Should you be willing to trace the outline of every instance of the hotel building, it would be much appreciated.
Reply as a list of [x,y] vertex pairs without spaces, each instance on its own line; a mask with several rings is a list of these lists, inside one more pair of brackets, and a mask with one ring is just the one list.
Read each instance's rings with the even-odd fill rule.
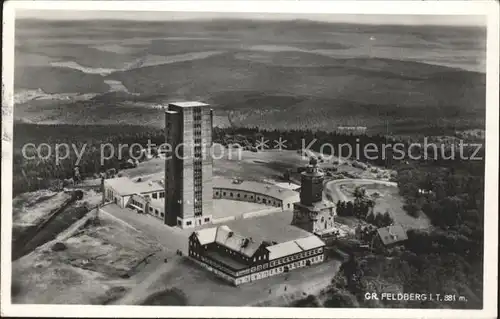
[[229,227],[225,226],[203,229],[193,232],[189,239],[189,256],[197,263],[233,285],[237,285],[262,279],[291,271],[300,268],[323,262],[324,258],[324,242],[314,235],[281,243],[257,242],[252,239],[234,233]]

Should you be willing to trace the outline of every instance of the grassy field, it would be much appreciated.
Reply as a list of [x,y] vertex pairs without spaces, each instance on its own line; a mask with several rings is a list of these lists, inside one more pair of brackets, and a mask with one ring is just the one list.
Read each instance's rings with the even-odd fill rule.
[[54,192],[47,190],[41,190],[34,192],[21,194],[13,199],[13,222],[14,226],[37,226],[45,220],[53,210],[58,208],[67,200],[71,197],[71,194],[62,192]]
[[[375,201],[374,212],[383,213],[388,211],[395,222],[402,225],[406,229],[426,229],[430,227],[430,221],[424,214],[417,218],[411,216],[403,209],[404,199],[399,195],[397,187],[381,185],[379,184],[368,184],[362,186],[366,191],[367,196],[371,197],[374,193],[378,193],[379,197],[377,198],[372,197]],[[352,184],[348,184],[340,186],[341,191],[347,196],[349,200],[354,200],[353,192],[356,186]]]
[[[12,266],[13,272],[13,303],[66,304],[100,304],[105,303],[123,293],[128,289],[129,282],[120,278],[123,273],[136,265],[142,258],[158,249],[156,245],[139,232],[129,228],[116,220],[101,216],[99,225],[85,224],[74,230],[68,238],[61,237],[38,248],[31,253],[15,261]],[[57,242],[64,244],[66,249],[55,251],[51,248]]]

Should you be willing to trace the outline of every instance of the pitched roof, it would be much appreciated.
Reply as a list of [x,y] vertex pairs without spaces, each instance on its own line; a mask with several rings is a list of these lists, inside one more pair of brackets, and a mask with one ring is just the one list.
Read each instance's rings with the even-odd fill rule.
[[[203,245],[215,242],[234,251],[238,252],[248,257],[252,257],[255,253],[263,244],[250,240],[252,239],[234,233],[228,226],[225,225],[221,226],[202,229],[194,232],[201,245]],[[269,251],[269,260],[272,260],[304,251],[316,248],[322,247],[326,244],[321,239],[314,235],[312,235],[307,237],[288,241],[264,247]],[[242,244],[247,242],[246,246]]]
[[321,239],[314,235],[311,236],[278,244],[271,246],[265,248],[270,252],[269,256],[269,260],[272,260],[286,256],[302,252],[308,250],[325,246],[325,243]]
[[253,181],[246,181],[248,180],[237,182],[234,180],[222,177],[213,177],[213,188],[221,188],[252,192],[272,197],[280,200],[284,200],[290,198],[295,198],[299,201],[299,196],[298,192],[288,189],[277,186],[277,185],[261,183]]
[[235,233],[228,227],[224,225],[217,228],[215,239],[215,242],[228,248],[232,250],[240,253],[248,257],[252,257],[261,245],[261,243],[256,242],[251,239]]
[[389,245],[398,242],[403,241],[408,239],[407,235],[405,231],[401,225],[392,225],[390,226],[389,226],[377,229],[378,234],[380,238],[384,245]]
[[215,228],[208,228],[199,230],[195,232],[195,234],[199,241],[201,245],[203,245],[211,243],[215,241],[216,234],[217,230],[217,228],[213,227]]
[[278,244],[266,247],[266,248],[269,252],[269,260],[272,260],[286,256],[302,252],[302,249],[297,244],[295,241],[290,241]]
[[308,250],[324,246],[326,244],[318,237],[313,235],[308,237],[302,238],[295,240],[296,244],[304,250]]

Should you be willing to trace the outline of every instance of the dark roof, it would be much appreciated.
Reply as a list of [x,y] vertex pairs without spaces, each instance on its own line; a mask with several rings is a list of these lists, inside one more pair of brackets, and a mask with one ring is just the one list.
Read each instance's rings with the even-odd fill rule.
[[403,241],[408,239],[407,235],[405,231],[401,225],[392,225],[390,226],[377,229],[377,232],[380,238],[384,245],[388,245]]

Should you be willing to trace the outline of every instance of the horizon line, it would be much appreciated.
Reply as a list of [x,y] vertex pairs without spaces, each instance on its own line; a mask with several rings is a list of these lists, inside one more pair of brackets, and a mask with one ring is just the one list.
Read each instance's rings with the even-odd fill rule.
[[487,27],[486,16],[477,14],[463,15],[444,14],[440,15],[416,14],[308,14],[272,13],[210,12],[166,11],[157,12],[145,11],[139,11],[77,10],[36,10],[24,9],[17,12],[15,20],[62,21],[82,22],[87,21],[126,21],[149,22],[209,22],[218,21],[287,22],[299,21],[315,23],[334,24],[375,25],[417,26],[482,27]]
[[302,18],[292,19],[263,19],[241,18],[218,18],[214,19],[202,18],[199,19],[195,18],[191,18],[171,20],[153,19],[148,20],[144,19],[122,18],[99,18],[93,17],[76,19],[72,18],[51,18],[29,17],[20,17],[15,20],[23,20],[55,22],[76,22],[74,23],[90,21],[134,21],[143,23],[154,22],[152,23],[187,22],[204,22],[227,21],[240,21],[263,22],[296,22],[300,21],[327,24],[363,25],[384,26],[409,26],[432,27],[456,27],[479,28],[486,28],[486,24],[446,23],[403,23],[391,22],[372,22],[329,21],[306,19]]

